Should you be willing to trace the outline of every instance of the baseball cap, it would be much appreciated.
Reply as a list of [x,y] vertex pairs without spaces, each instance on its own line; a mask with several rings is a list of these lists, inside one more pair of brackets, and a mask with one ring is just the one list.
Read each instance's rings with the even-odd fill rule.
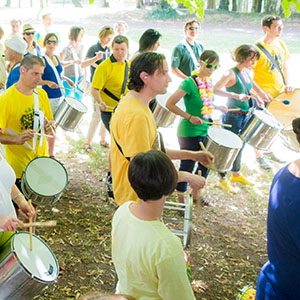
[[14,35],[4,44],[11,49],[20,54],[24,55],[27,51],[26,52],[27,46],[28,46],[26,41],[22,38],[18,36]]

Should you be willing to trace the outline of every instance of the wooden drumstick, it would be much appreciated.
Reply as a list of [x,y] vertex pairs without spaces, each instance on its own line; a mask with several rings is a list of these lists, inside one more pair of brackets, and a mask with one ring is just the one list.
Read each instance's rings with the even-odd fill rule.
[[55,136],[44,134],[40,134],[42,133],[35,132],[34,134],[38,136],[52,138]]
[[52,220],[50,221],[42,222],[38,222],[26,223],[25,222],[24,227],[50,227],[55,226],[57,225],[57,221],[56,220]]
[[[29,229],[30,237],[30,246],[29,248],[31,252],[32,250],[32,226],[30,225]],[[32,207],[31,199],[29,199],[28,202],[29,206]],[[33,224],[32,223],[32,217],[29,217],[29,224]]]
[[230,112],[234,112],[241,111],[241,109],[237,108],[228,108],[227,111]]
[[[56,138],[56,134],[54,129],[51,123],[49,125],[50,127],[50,129],[54,137]],[[45,117],[45,119],[49,124],[49,119],[48,121],[47,117]]]
[[224,127],[232,127],[232,125],[231,124],[227,124],[212,122],[204,121],[205,124],[216,125]]
[[75,93],[79,92],[83,94],[83,93],[85,93],[80,90],[75,88],[72,89],[63,87],[64,86],[59,86],[60,89],[68,90],[72,92],[76,92]]
[[[205,147],[203,143],[204,142],[201,142],[199,143],[201,148],[203,152],[208,153],[208,152]],[[213,165],[213,164],[210,158],[208,157],[207,157],[209,164],[208,163],[208,168],[212,169]]]

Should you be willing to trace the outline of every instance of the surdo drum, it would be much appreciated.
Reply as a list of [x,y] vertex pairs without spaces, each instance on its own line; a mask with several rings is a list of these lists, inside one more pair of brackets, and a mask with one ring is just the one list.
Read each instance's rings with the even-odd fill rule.
[[55,283],[59,273],[59,266],[55,255],[43,240],[34,234],[32,236],[32,251],[29,250],[29,242],[30,238],[28,232],[22,232],[13,234],[12,236],[1,249],[0,258],[0,300],[29,300],[40,294],[41,290],[50,284]]
[[59,106],[55,114],[54,118],[56,125],[58,125],[62,128],[67,131],[75,131],[79,124],[83,115],[88,111],[87,107],[82,103],[73,97],[67,96],[65,98]]
[[239,136],[232,132],[228,130],[222,128],[210,127],[207,133],[206,140],[206,150],[214,155],[215,159],[213,166],[213,169],[219,171],[226,171],[230,170],[235,159],[243,145],[243,143]]
[[68,182],[68,174],[65,168],[61,163],[56,160],[52,158],[46,157],[39,157],[34,159],[27,165],[25,170],[22,176],[21,182],[21,186],[23,194],[34,203],[38,205],[51,205],[59,200]]

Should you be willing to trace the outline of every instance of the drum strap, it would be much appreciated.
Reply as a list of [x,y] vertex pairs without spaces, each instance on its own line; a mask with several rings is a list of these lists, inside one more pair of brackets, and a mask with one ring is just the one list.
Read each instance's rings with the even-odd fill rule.
[[127,160],[130,162],[130,157],[127,157],[125,156],[121,147],[116,140],[112,131],[111,130],[111,134],[114,140],[114,141],[116,144],[118,148],[121,153],[126,159]]
[[278,64],[275,59],[261,43],[256,43],[256,45],[266,56],[271,62],[274,66],[280,73],[282,77],[284,85],[286,84],[283,72],[282,71],[282,70]]
[[197,61],[196,55],[191,46],[185,38],[181,43],[182,44],[186,47],[192,59],[195,66],[195,69],[199,69],[200,65],[198,59]]
[[[234,67],[233,70],[237,75],[242,83],[245,89],[246,94],[250,96],[251,94],[248,88],[248,86],[246,82],[244,77],[240,71],[237,67]],[[251,107],[253,106],[253,102],[251,97],[249,101],[249,106]]]
[[[33,93],[34,97],[34,116],[33,131],[34,129],[37,133],[39,129],[39,127],[42,135],[45,133],[44,128],[44,116],[45,118],[44,112],[40,110],[39,105],[38,92],[34,89]],[[36,134],[33,139],[33,149],[35,149],[38,136]],[[40,136],[39,147],[41,147],[43,143],[43,138],[41,137]]]

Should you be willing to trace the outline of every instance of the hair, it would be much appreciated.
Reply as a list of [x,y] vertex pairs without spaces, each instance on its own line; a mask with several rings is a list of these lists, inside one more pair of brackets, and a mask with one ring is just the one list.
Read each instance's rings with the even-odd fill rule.
[[273,21],[277,20],[281,20],[281,17],[279,16],[271,15],[267,15],[269,16],[265,16],[262,20],[261,23],[263,28],[264,27],[266,26],[270,28],[273,22]]
[[20,19],[12,19],[10,22],[11,26],[13,22],[14,24],[16,22],[20,24],[21,26],[22,22]]
[[45,65],[43,61],[39,56],[33,55],[26,55],[21,62],[20,66],[23,66],[27,69],[25,70],[29,70],[33,68],[33,66],[37,64],[43,67],[45,67]]
[[219,57],[217,53],[215,51],[211,50],[206,50],[204,51],[203,51],[199,59],[200,60],[204,61],[208,63],[213,63],[215,61],[219,62]]
[[178,177],[177,172],[173,164],[166,154],[160,151],[156,150],[149,150],[151,151],[138,153],[132,160],[129,165],[128,174],[129,181],[132,187],[137,194],[139,198],[145,201],[152,200],[158,200],[165,196],[169,195],[174,191],[177,184]]
[[0,25],[0,36],[1,34],[4,35],[4,31],[2,27]]
[[70,41],[77,41],[78,36],[81,30],[85,31],[83,30],[85,29],[81,26],[72,26],[70,30],[69,36],[68,36]]
[[48,33],[47,33],[44,39],[43,45],[46,46],[47,41],[52,37],[54,36],[56,38],[57,44],[58,42],[58,37],[56,33],[52,32]]
[[128,29],[128,24],[124,21],[117,21],[114,25],[114,29],[116,32],[117,27],[120,26],[124,27],[125,29],[125,33]]
[[233,51],[232,55],[232,59],[236,62],[238,63],[242,63],[245,61],[250,57],[253,58],[254,56],[257,60],[260,58],[260,54],[257,48],[252,45],[248,44],[244,44],[239,46]]
[[52,15],[51,12],[46,12],[48,13],[44,13],[42,16],[42,20],[46,18],[47,16],[51,16]]
[[129,47],[129,45],[128,38],[122,35],[118,35],[116,36],[115,36],[112,42],[112,48],[116,42],[116,44],[126,43],[127,47]]
[[94,293],[92,294],[84,295],[79,297],[77,300],[108,300],[117,299],[116,297],[120,296],[123,297],[118,299],[122,300],[137,300],[137,299],[131,296],[127,295],[120,294],[116,295],[109,295],[101,293]]
[[296,135],[297,140],[300,144],[300,118],[297,118],[293,120],[292,123],[293,130]]
[[103,27],[99,30],[98,35],[99,40],[101,40],[109,35],[110,35],[114,34],[114,31],[112,27],[108,25]]
[[147,50],[149,50],[155,45],[158,40],[162,36],[157,30],[153,29],[147,29],[142,35],[139,40],[139,52],[143,52]]
[[201,24],[199,20],[194,19],[192,20],[191,20],[186,23],[184,28],[187,29],[187,27],[193,24],[193,23],[197,23],[200,27]]
[[144,86],[144,82],[141,80],[140,75],[142,72],[146,72],[150,76],[154,74],[155,71],[159,69],[161,72],[163,68],[163,61],[166,59],[164,55],[154,52],[149,52],[147,53],[143,53],[139,55],[132,61],[130,71],[128,87],[129,90],[133,90],[137,92],[139,92]]

